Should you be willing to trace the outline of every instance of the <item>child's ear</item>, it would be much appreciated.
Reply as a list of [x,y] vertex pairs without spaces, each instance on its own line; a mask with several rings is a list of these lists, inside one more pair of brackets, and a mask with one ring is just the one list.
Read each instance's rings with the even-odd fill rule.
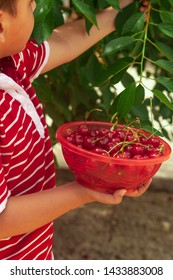
[[0,11],[0,43],[4,43],[5,41],[5,28],[6,24],[5,23],[5,15],[3,11],[1,9]]

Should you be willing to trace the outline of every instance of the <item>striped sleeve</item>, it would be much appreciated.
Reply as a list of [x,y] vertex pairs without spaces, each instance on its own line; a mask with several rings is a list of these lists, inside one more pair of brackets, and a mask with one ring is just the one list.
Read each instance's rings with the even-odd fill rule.
[[29,78],[31,82],[38,77],[42,70],[46,64],[48,60],[49,56],[50,50],[48,42],[43,42],[39,47],[35,40],[30,40],[27,44],[25,49],[24,50],[21,54],[22,57],[24,61],[24,64],[26,68],[26,74],[28,78]]
[[[3,121],[5,117],[5,114],[8,114],[8,108],[7,106],[3,106],[4,104],[4,100],[5,100],[3,91],[1,89],[0,92],[2,98],[0,101],[0,142],[0,213],[5,209],[8,199],[11,193],[8,187],[6,177],[6,173],[4,167],[7,166],[8,166],[8,161],[10,157],[10,150],[8,154],[8,152],[3,150],[3,146],[4,138],[6,142],[6,138],[7,139],[6,135]],[[3,160],[5,154],[6,158],[6,160]],[[2,109],[3,107],[4,111]]]
[[8,199],[8,198],[10,195],[10,191],[8,189],[5,178],[4,173],[4,171],[1,160],[0,161],[0,213],[5,209]]

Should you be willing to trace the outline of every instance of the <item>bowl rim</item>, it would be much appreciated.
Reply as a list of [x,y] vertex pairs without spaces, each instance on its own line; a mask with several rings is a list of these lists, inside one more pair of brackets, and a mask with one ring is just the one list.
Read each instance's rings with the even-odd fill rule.
[[[103,156],[99,154],[94,153],[88,150],[78,147],[71,143],[67,141],[63,135],[62,134],[63,131],[67,129],[71,129],[72,127],[82,125],[80,124],[96,125],[109,126],[114,124],[110,122],[94,121],[74,121],[72,122],[64,123],[57,128],[55,136],[56,139],[61,145],[63,151],[63,148],[67,148],[71,151],[77,153],[78,155],[89,156],[94,156],[94,158],[106,163],[114,163],[122,165],[144,165],[144,161],[146,165],[150,165],[161,164],[169,159],[171,155],[172,150],[169,144],[163,139],[157,135],[155,135],[161,142],[164,146],[166,150],[166,154],[163,154],[163,155],[156,158],[142,159],[118,159],[116,158]],[[145,134],[151,135],[151,133],[143,129],[140,131],[144,131]],[[119,124],[118,126],[125,126],[120,124]]]

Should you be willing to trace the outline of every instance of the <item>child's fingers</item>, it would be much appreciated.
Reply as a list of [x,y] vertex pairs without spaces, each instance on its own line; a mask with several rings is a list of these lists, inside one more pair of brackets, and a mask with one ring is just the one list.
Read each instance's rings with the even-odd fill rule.
[[104,204],[110,204],[114,205],[119,204],[121,203],[124,196],[126,192],[126,190],[124,189],[120,189],[122,190],[118,190],[113,193],[114,194],[109,194],[101,193],[100,192],[98,201]]
[[113,193],[114,203],[117,204],[121,203],[121,202],[123,198],[126,193],[126,190],[125,189],[121,189],[119,190],[118,190]]
[[124,196],[126,192],[126,190],[124,189],[119,189],[121,190],[116,190],[113,194],[97,193],[97,201],[104,204],[119,204],[121,203]]
[[[100,192],[86,188],[83,189],[91,199],[90,202],[99,202],[103,204],[119,204],[121,203],[124,196],[134,197],[135,198],[139,197],[147,190],[150,185],[152,180],[151,179],[146,182],[138,187],[134,192],[128,193],[126,189],[122,189],[116,190],[113,194],[109,194]],[[127,195],[126,194],[127,192]]]
[[149,180],[145,183],[140,186],[133,192],[128,194],[127,196],[132,197],[136,197],[136,198],[140,196],[146,192],[146,191],[149,187],[151,183],[152,179]]
[[99,192],[92,190],[86,190],[90,195],[91,197],[92,195],[93,201],[102,203],[103,204],[120,204],[122,200],[124,195],[125,195],[126,191],[125,189],[119,189],[121,190],[117,190],[112,194],[108,194]]

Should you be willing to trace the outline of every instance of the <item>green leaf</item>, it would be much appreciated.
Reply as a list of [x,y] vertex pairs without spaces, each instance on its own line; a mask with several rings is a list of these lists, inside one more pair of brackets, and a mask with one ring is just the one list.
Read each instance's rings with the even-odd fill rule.
[[144,87],[140,84],[136,87],[135,98],[134,105],[142,104],[144,100],[145,96],[145,92]]
[[[101,74],[103,71],[103,65],[100,63],[95,55],[91,55],[93,56],[90,56],[86,65],[86,76],[90,84],[91,82],[94,86],[97,82],[98,78]],[[97,76],[96,74],[97,72]]]
[[[148,113],[148,111],[146,107],[142,104],[135,105],[134,103],[133,109],[132,107],[131,112],[132,112],[134,116],[138,117],[140,120],[140,122],[147,122],[149,118]],[[142,126],[143,128],[143,123]]]
[[50,103],[52,102],[51,89],[49,82],[41,76],[38,79],[34,80],[33,84],[38,96],[40,101],[46,103]]
[[121,33],[122,28],[127,20],[127,19],[131,17],[131,15],[135,13],[136,11],[136,1],[134,1],[134,2],[124,8],[123,7],[123,12],[117,14],[116,18],[115,19],[115,25],[117,30]]
[[113,96],[113,94],[110,88],[111,87],[103,87],[105,88],[101,89],[102,94],[103,104],[106,110],[108,111],[110,110],[110,106]]
[[173,105],[168,99],[161,91],[154,89],[152,91],[155,96],[164,104],[169,108],[172,110],[173,110]]
[[85,20],[85,25],[87,33],[89,34],[91,29],[93,25],[86,17]]
[[123,49],[134,42],[136,40],[132,37],[128,36],[123,36],[125,37],[120,37],[110,41],[105,47],[104,51],[102,52],[101,56],[104,57],[108,55],[112,54],[118,51]]
[[173,23],[161,23],[159,24],[158,25],[158,26],[161,32],[165,34],[167,36],[173,38],[173,30],[172,32],[173,28]]
[[52,11],[52,15],[54,19],[54,28],[63,24],[64,24],[64,21],[63,12],[61,8],[61,4],[60,2],[62,1],[53,0]]
[[135,13],[129,18],[128,18],[124,25],[122,30],[122,34],[133,33],[139,32],[139,31],[143,30],[144,26],[144,13]]
[[112,78],[118,74],[123,70],[128,68],[132,63],[133,62],[133,58],[127,57],[126,57],[118,59],[113,65],[108,66],[108,68],[102,71],[99,77],[97,75],[97,81],[95,85],[96,86],[102,85],[103,84],[107,82]]
[[82,14],[93,24],[98,27],[96,17],[95,12],[92,7],[83,2],[84,1],[78,0],[72,0],[73,5],[75,6],[78,11]]
[[38,1],[37,2],[37,6],[34,12],[34,16],[37,17],[41,15],[42,16],[44,16],[49,13],[50,9],[51,9],[53,2],[53,0],[48,0],[45,2],[44,0],[40,0]]
[[33,38],[35,38],[39,44],[40,43],[44,41],[44,40],[48,38],[51,33],[52,29],[51,30],[52,25],[51,23],[51,27],[47,21],[45,21],[49,18],[47,16],[44,21],[45,22],[37,22],[37,24],[35,26],[33,33]]
[[45,2],[44,0],[38,0],[36,9],[34,13],[35,19],[35,23],[34,30],[32,36],[32,37],[36,39],[38,43],[40,43],[48,37],[51,33],[54,28],[63,24],[64,20],[60,6],[60,0],[49,0]]
[[156,81],[161,84],[169,90],[167,91],[173,92],[173,78],[162,77],[158,77],[157,76]]
[[173,24],[173,13],[169,11],[161,11],[160,14],[160,16],[163,22],[172,22]]
[[110,105],[110,109],[111,115],[114,115],[117,111],[117,107],[120,96],[120,94],[117,96],[116,97],[113,102],[111,106]]
[[125,87],[126,87],[131,83],[135,82],[134,78],[131,76],[133,75],[131,75],[127,72],[125,72],[121,80],[122,85]]
[[173,62],[173,51],[171,47],[167,45],[162,42],[156,42],[155,44],[159,49],[159,50],[164,56],[168,58],[168,60],[172,60]]
[[119,4],[119,0],[107,0],[105,1],[115,9],[120,11],[123,9],[121,9]]
[[164,60],[157,60],[159,61],[155,61],[154,63],[161,68],[167,71],[172,74],[173,74],[173,62],[172,61]]
[[47,0],[45,3],[45,0],[39,0],[38,2],[37,0],[37,5],[35,11],[34,10],[34,15],[37,21],[38,20],[44,21],[43,20],[43,19],[50,11],[52,7],[53,1],[54,0]]
[[171,6],[172,7],[173,7],[173,3],[172,0],[168,0],[168,1]]
[[121,119],[126,116],[129,111],[130,111],[134,104],[135,96],[136,85],[135,83],[131,83],[126,89],[120,93],[120,95],[117,106],[118,117]]
[[115,85],[116,84],[122,80],[122,78],[126,72],[127,68],[124,68],[124,69],[115,75],[110,79],[110,83],[111,85]]

